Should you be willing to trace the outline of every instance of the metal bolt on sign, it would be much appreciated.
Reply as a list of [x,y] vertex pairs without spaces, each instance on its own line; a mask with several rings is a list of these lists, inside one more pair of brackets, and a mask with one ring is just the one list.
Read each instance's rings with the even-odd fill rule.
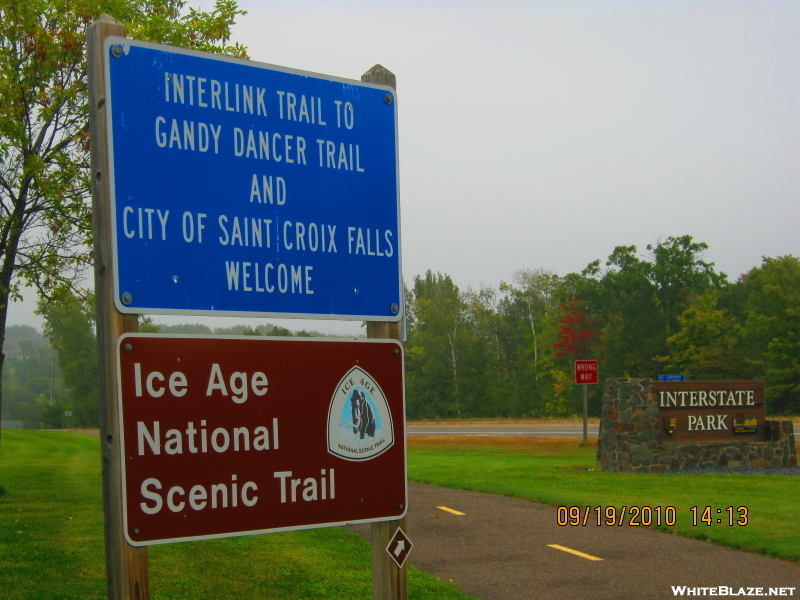
[[123,50],[121,46],[119,45],[113,45],[111,49],[112,54],[115,58],[119,58],[123,56]]
[[386,93],[384,97],[384,100],[387,105],[388,105],[392,104],[393,100],[393,98],[392,94],[388,93]]
[[128,305],[132,303],[132,295],[128,292],[124,292],[121,297],[123,304]]

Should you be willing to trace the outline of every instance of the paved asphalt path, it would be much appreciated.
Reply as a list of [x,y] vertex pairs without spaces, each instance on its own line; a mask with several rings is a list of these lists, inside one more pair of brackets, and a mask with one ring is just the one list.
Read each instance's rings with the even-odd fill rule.
[[[675,598],[671,585],[699,587],[719,586],[740,587],[776,587],[794,587],[793,596],[800,596],[800,566],[794,564],[640,527],[557,526],[557,508],[506,497],[454,490],[410,482],[407,532],[414,546],[409,561],[421,570],[447,581],[452,579],[464,592],[484,600],[642,600]],[[554,543],[604,560],[596,562],[549,546]],[[369,540],[369,525],[355,525],[348,527]],[[443,506],[466,513],[459,517],[438,508]]]
[[[408,437],[423,436],[506,436],[529,437],[583,437],[582,425],[576,427],[567,425],[557,426],[504,425],[490,426],[462,426],[458,425],[444,426],[423,426],[407,425],[407,433]],[[598,434],[598,425],[589,424],[588,435],[595,438]]]

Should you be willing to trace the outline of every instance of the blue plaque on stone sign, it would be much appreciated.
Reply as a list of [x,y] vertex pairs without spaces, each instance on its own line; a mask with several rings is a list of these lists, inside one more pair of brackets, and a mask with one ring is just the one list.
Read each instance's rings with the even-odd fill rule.
[[662,374],[658,376],[658,381],[664,382],[671,381],[686,381],[685,375],[681,374]]
[[397,321],[402,313],[396,95],[392,88],[128,39],[111,37],[105,41],[111,195],[113,220],[116,306],[122,313],[262,316]]

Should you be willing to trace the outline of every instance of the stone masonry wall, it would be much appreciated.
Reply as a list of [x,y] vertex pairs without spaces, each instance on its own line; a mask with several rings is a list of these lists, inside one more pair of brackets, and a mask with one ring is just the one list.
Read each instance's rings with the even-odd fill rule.
[[797,466],[797,461],[792,421],[769,420],[765,422],[766,442],[734,442],[661,443],[663,432],[660,426],[659,409],[650,391],[651,379],[630,379],[607,379],[602,405],[596,467],[604,471],[637,473],[687,469],[721,465],[732,467],[766,467]]

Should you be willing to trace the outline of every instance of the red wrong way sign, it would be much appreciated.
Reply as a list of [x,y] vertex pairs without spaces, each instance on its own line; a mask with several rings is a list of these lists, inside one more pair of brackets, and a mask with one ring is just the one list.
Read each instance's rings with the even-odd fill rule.
[[402,345],[388,340],[353,341],[243,337],[212,337],[127,334],[120,337],[117,348],[122,444],[124,534],[130,544],[137,546],[402,518],[407,506],[404,393]]
[[598,360],[575,360],[575,384],[598,384]]

